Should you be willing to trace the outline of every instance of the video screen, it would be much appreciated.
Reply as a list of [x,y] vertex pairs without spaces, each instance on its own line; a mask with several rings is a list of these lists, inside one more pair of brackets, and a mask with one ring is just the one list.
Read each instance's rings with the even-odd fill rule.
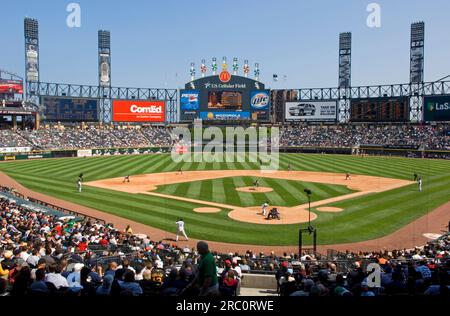
[[70,98],[43,96],[41,99],[41,104],[45,106],[44,114],[45,116],[45,121],[67,121],[72,122],[91,121],[98,121],[99,115],[99,99],[77,98]]
[[242,92],[232,91],[209,91],[208,94],[208,109],[218,109],[222,110],[227,109],[236,111],[237,110],[242,110]]
[[396,97],[392,98],[382,98],[360,99],[354,99],[351,103],[351,115],[350,120],[356,122],[403,122],[409,120],[409,99],[406,97]]

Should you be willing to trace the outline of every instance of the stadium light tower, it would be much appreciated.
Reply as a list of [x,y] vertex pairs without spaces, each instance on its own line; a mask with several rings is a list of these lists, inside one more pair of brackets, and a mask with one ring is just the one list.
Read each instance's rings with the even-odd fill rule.
[[339,118],[338,116],[340,122],[346,122],[349,120],[350,102],[347,98],[348,91],[351,86],[351,65],[352,35],[349,31],[345,33],[340,33],[339,38],[339,56],[338,87],[343,98],[339,103],[338,111],[339,109]]
[[26,99],[31,101],[37,104],[39,103],[39,99],[37,95],[38,91],[38,86],[40,81],[39,64],[39,27],[38,20],[30,18],[25,18],[24,21],[25,54],[25,79],[26,95]]
[[100,30],[98,32],[98,75],[100,91],[100,121],[106,123],[110,123],[112,119],[112,109],[110,96],[111,84],[111,40],[110,31]]

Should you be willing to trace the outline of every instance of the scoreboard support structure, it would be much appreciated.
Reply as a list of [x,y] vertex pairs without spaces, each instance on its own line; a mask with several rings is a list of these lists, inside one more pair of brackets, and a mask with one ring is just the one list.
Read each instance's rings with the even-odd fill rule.
[[95,98],[104,103],[100,107],[100,112],[106,109],[107,113],[100,114],[101,122],[106,123],[111,123],[112,100],[161,100],[166,102],[166,123],[176,123],[178,110],[178,89],[147,88],[108,87],[55,83],[37,82],[27,82],[27,91],[33,96],[39,99],[40,96],[59,97],[88,98]]
[[[337,101],[338,107],[338,116],[337,121],[341,123],[347,123],[350,121],[351,103],[353,99],[396,98],[405,97],[409,97],[409,104],[410,118],[414,118],[410,122],[423,122],[423,117],[411,112],[423,108],[423,98],[426,96],[450,95],[450,75],[433,82],[381,85],[351,87],[347,89],[339,88],[321,88],[299,89],[288,89],[290,90],[278,89],[272,91],[272,98],[277,97],[273,102],[278,109],[285,101]],[[275,120],[280,121],[285,121],[281,111],[277,110],[274,114],[276,116]],[[281,96],[284,100],[279,100]],[[410,106],[412,102],[414,106]]]

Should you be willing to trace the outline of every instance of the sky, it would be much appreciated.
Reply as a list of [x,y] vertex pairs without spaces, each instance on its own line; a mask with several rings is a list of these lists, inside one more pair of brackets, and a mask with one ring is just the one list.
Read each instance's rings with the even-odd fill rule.
[[[450,74],[450,0],[218,0],[135,0],[121,1],[99,0],[50,0],[34,1],[16,0],[1,3],[1,23],[3,27],[0,49],[0,68],[24,76],[24,52],[23,17],[37,18],[39,22],[41,81],[98,85],[97,30],[102,29],[111,31],[112,85],[116,87],[179,88],[190,80],[189,70],[191,61],[196,63],[198,77],[200,61],[205,58],[210,72],[212,56],[220,61],[225,55],[230,63],[237,56],[242,71],[243,59],[249,59],[252,75],[254,63],[260,63],[260,80],[270,88],[301,88],[336,87],[338,79],[338,41],[340,32],[352,32],[352,86],[403,83],[409,82],[409,46],[411,22],[425,21],[425,81],[433,81]],[[381,9],[381,27],[373,28],[367,26],[367,4],[377,2]],[[81,27],[67,27],[67,4],[77,2],[81,9]],[[278,74],[279,82],[272,81],[272,74]]]

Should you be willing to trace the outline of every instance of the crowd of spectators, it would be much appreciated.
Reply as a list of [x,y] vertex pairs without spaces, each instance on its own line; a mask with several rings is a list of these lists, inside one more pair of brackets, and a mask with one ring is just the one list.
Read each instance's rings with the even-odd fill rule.
[[30,143],[25,139],[18,134],[13,132],[9,130],[0,130],[0,148],[5,147],[25,147],[30,146]]
[[197,245],[197,249],[178,248],[176,244],[151,241],[147,236],[133,233],[132,228],[128,226],[123,232],[108,224],[104,225],[89,220],[79,221],[69,218],[61,219],[53,215],[24,208],[13,201],[1,198],[0,206],[0,295],[46,295],[93,296],[97,295],[126,296],[217,295],[235,295],[238,289],[239,279],[241,275],[236,260],[232,260],[233,269],[226,268],[221,275],[215,263],[219,256],[210,252],[206,243],[202,242]]
[[414,148],[422,148],[426,150],[450,150],[450,135],[445,131],[450,131],[450,124],[433,126],[429,125],[306,125],[286,126],[281,129],[281,133],[280,146],[304,146],[327,147],[351,147],[363,145],[402,146],[410,146]]
[[[367,145],[388,146],[406,146],[414,149],[433,150],[450,150],[450,125],[446,124],[432,125],[316,125],[299,124],[301,125],[282,126],[279,146],[310,147],[347,148]],[[54,126],[36,130],[0,131],[0,147],[15,147],[30,146],[36,149],[81,149],[104,148],[146,147],[158,146],[163,147],[169,147],[173,145],[175,136],[171,134],[172,129],[168,127],[133,127],[121,128],[117,126],[75,126]]]
[[[276,273],[277,283],[280,294],[286,296],[372,296],[395,295],[438,295],[450,297],[450,232],[437,239],[429,242],[423,246],[410,249],[388,251],[352,253],[348,252],[337,255],[342,259],[347,259],[352,262],[351,267],[344,273],[338,271],[336,263],[341,261],[333,260],[317,262],[311,261],[291,262],[283,261]],[[376,262],[380,268],[381,276],[379,285],[371,283],[378,281],[367,270],[367,264]]]
[[92,126],[87,126],[82,128],[78,126],[54,126],[35,130],[19,130],[15,131],[9,130],[2,131],[0,142],[0,147],[20,147],[16,144],[25,144],[36,149],[81,149],[106,148],[152,147],[157,146],[163,147],[172,145],[172,140],[169,128],[161,127],[123,128],[104,126],[100,127]]
[[[254,253],[250,250],[243,254],[234,253],[224,254],[210,252],[206,243],[200,243],[196,249],[181,248],[171,242],[153,241],[147,236],[133,233],[132,228],[128,227],[123,231],[119,231],[109,224],[101,224],[88,219],[81,222],[69,217],[63,219],[56,216],[17,205],[15,201],[2,198],[0,204],[0,295],[48,295],[91,296],[100,295],[123,296],[183,296],[214,295],[231,296],[239,294],[240,284],[246,273],[257,272],[272,273],[276,279],[280,295],[305,296],[364,296],[405,294],[450,295],[450,234],[444,235],[439,239],[428,243],[424,246],[411,249],[364,253],[338,253],[321,258],[307,253],[300,257],[296,254]],[[370,262],[377,262],[382,267],[381,286],[374,287],[370,285],[365,267]],[[351,268],[342,266],[342,261],[347,265],[352,264]]]

